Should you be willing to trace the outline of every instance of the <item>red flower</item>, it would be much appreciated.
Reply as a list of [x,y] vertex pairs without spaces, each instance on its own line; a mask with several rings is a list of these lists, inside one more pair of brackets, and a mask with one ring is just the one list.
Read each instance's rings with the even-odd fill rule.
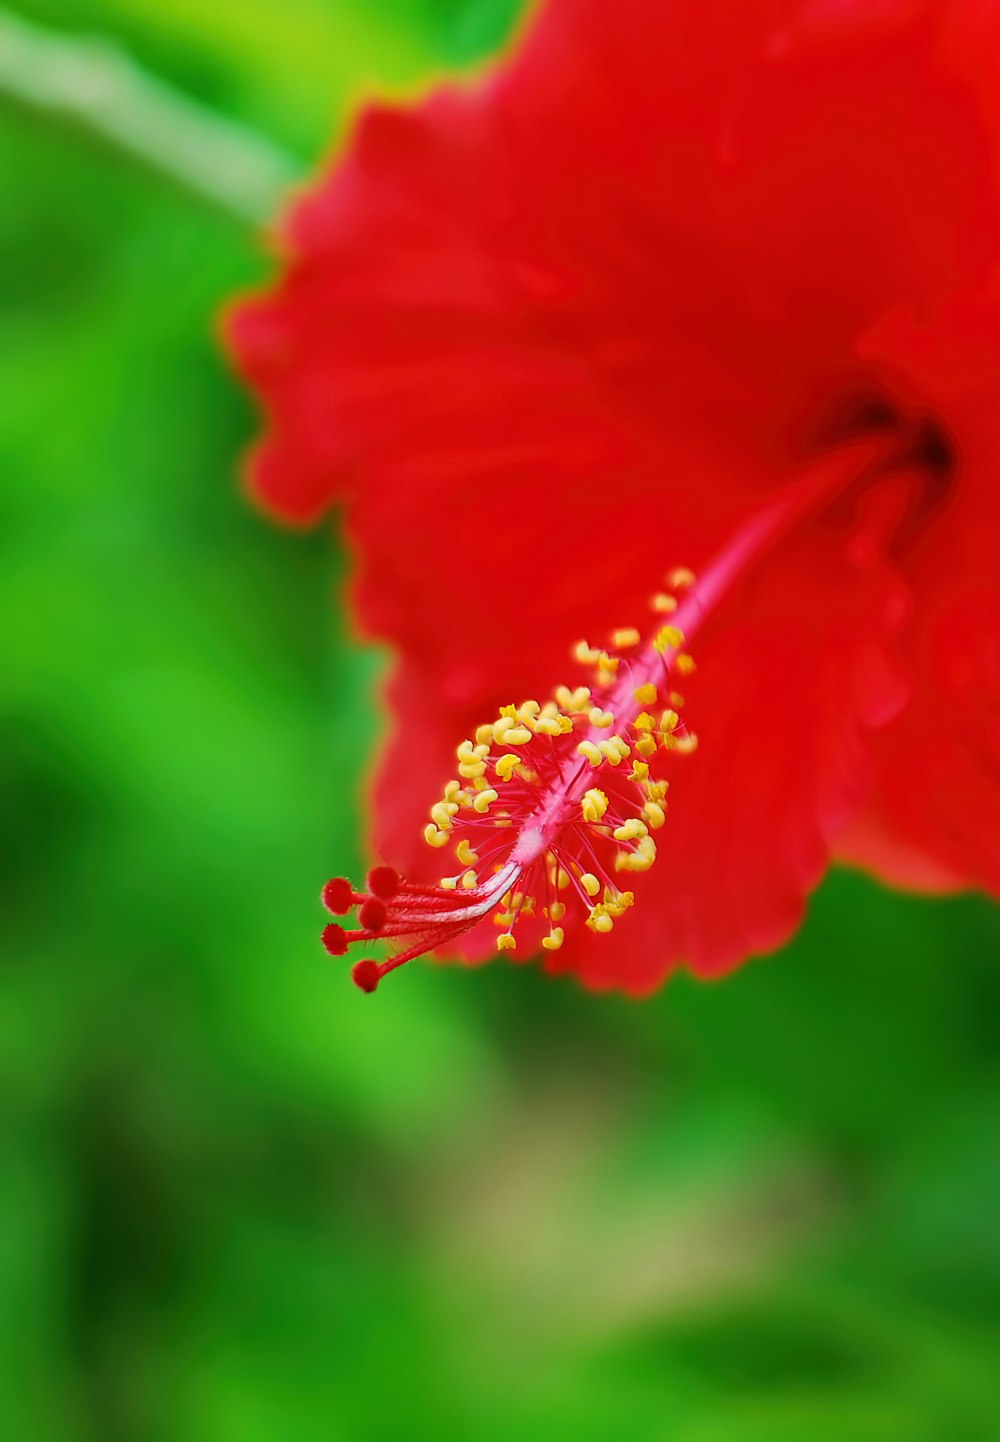
[[[345,159],[293,211],[280,284],[237,309],[230,332],[241,369],[264,399],[271,430],[251,462],[257,494],[285,518],[309,522],[341,500],[360,562],[354,601],[366,628],[397,648],[388,693],[394,724],[376,782],[377,848],[411,879],[335,895],[336,910],[362,902],[360,936],[391,935],[413,953],[463,937],[467,955],[485,954],[482,918],[501,905],[532,941],[529,892],[560,945],[547,961],[595,986],[647,991],[680,959],[709,974],[786,939],[832,856],[862,864],[892,883],[939,891],[972,885],[1000,890],[1000,800],[996,764],[999,681],[996,478],[1000,465],[1000,11],[980,0],[553,0],[505,67],[477,88],[441,91],[417,109],[369,111]],[[675,618],[699,652],[682,723],[660,717],[678,686],[678,645],[651,646],[659,621],[594,698],[558,693],[554,736],[538,735],[534,709],[506,718],[529,734],[510,783],[497,776],[500,758],[518,753],[487,720],[502,703],[549,696],[566,677],[567,642],[635,624],[677,563],[696,570]],[[633,775],[643,734],[655,742],[650,777],[629,780],[603,756],[597,786],[579,746],[608,734],[588,712],[610,710]],[[459,873],[441,891],[439,853],[416,851],[431,799],[453,776],[455,743],[467,736],[466,771],[436,810],[431,839],[460,840]],[[654,868],[636,873],[628,917],[615,866],[645,845],[635,819],[660,851]],[[549,880],[563,862],[577,903],[563,918]],[[635,691],[655,687],[654,730],[644,730]],[[607,819],[585,820],[586,791],[605,794]],[[369,990],[388,966],[364,961],[356,979]],[[693,729],[698,754],[678,759],[671,745]],[[462,857],[486,855],[466,894]],[[341,952],[353,934],[331,925],[326,944]]]

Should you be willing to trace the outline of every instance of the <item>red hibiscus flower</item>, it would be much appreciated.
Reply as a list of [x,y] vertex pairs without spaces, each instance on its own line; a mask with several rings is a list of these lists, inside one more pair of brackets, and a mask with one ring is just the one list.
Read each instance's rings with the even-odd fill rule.
[[[1000,11],[981,0],[551,0],[507,63],[482,84],[439,92],[414,110],[374,109],[364,116],[346,156],[296,207],[286,227],[284,273],[273,291],[238,306],[230,332],[239,367],[263,399],[270,427],[250,466],[257,495],[286,519],[307,523],[341,501],[359,562],[353,601],[366,629],[395,647],[388,692],[392,721],[375,788],[377,867],[364,892],[331,882],[324,897],[335,913],[360,905],[358,929],[326,928],[330,951],[381,935],[397,944],[393,960],[358,962],[354,978],[368,990],[398,962],[436,946],[480,958],[513,946],[596,986],[648,991],[679,961],[709,975],[784,940],[832,857],[863,865],[890,883],[930,890],[999,886],[997,491],[1000,440]],[[586,636],[575,673],[567,643]]]

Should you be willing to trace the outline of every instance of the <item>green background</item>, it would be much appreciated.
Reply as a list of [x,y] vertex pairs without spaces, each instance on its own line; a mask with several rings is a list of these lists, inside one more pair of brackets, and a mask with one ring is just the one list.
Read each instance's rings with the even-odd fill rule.
[[[0,1436],[33,1442],[373,1442],[628,1437],[637,1442],[989,1442],[1000,1437],[996,1376],[1000,1283],[997,915],[978,897],[934,902],[891,895],[855,875],[831,876],[793,945],[716,986],[680,977],[649,1003],[591,996],[526,967],[412,968],[369,1001],[318,948],[318,886],[331,872],[359,869],[359,771],[380,725],[371,694],[380,659],[348,639],[338,599],[345,563],[329,530],[299,535],[273,527],[243,500],[235,469],[256,422],[212,335],[221,302],[270,273],[254,230],[64,121],[6,101],[0,104],[0,598],[4,860],[0,1007]],[[514,0],[108,0],[84,5],[52,2],[21,9],[47,28],[115,37],[152,74],[315,164],[365,93],[404,92],[496,49],[513,19]]]

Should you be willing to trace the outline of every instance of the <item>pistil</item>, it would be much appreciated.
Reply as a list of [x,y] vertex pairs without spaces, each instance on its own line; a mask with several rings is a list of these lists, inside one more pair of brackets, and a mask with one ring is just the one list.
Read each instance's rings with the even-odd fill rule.
[[745,523],[697,578],[687,569],[674,570],[650,602],[655,621],[645,634],[631,626],[611,632],[606,649],[581,640],[572,649],[576,662],[589,670],[590,685],[560,686],[544,705],[532,700],[505,706],[456,748],[457,773],[431,808],[424,835],[430,848],[451,851],[459,865],[431,885],[407,881],[389,866],[374,867],[362,892],[340,877],[328,882],[322,894],[326,907],[339,916],[357,907],[359,926],[348,931],[335,922],[324,928],[323,943],[331,954],[344,955],[350,946],[385,940],[399,948],[382,961],[366,955],[353,966],[353,979],[365,991],[373,991],[386,974],[422,954],[450,946],[490,915],[498,928],[497,951],[513,952],[524,929],[547,952],[561,949],[568,925],[584,923],[598,936],[610,932],[632,906],[635,894],[619,885],[621,877],[650,870],[656,859],[655,832],[666,823],[669,768],[676,756],[692,753],[698,742],[682,720],[683,698],[679,688],[696,668],[687,645],[740,580],[791,529],[822,509],[846,488],[882,471],[887,457],[886,441],[872,439],[838,447],[802,470],[793,484]]

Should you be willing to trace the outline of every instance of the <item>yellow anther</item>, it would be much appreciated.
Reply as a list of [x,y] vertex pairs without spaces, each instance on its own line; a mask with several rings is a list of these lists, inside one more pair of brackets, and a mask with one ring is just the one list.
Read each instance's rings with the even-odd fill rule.
[[554,853],[550,851],[546,853],[549,883],[561,891],[570,885],[570,875],[558,864]]
[[609,915],[616,919],[621,917],[634,904],[634,895],[631,891],[621,892],[606,887],[603,899],[603,905]]
[[512,730],[517,729],[517,722],[515,718],[503,715],[492,725],[492,735],[495,743],[499,743],[503,742],[507,734]]
[[638,629],[629,627],[615,630],[612,634],[612,643],[616,649],[629,649],[638,645],[641,640],[641,635]]
[[603,758],[602,753],[598,746],[594,743],[589,741],[582,741],[577,747],[577,753],[586,758],[590,763],[595,768],[600,766]]
[[[556,701],[550,700],[545,703],[540,712],[541,717],[545,718],[554,719],[558,717],[559,713],[559,706]],[[560,691],[565,691],[566,687],[559,687],[557,690],[557,697]]]
[[513,720],[517,720],[517,707],[513,704],[499,707],[499,717]]
[[696,733],[688,731],[680,735],[675,736],[674,741],[675,748],[679,753],[684,755],[693,753],[698,748],[698,737]]
[[590,873],[585,873],[580,877],[580,882],[587,895],[591,897],[598,895],[601,889],[601,885],[597,877]]
[[615,858],[615,869],[621,871],[644,872],[650,869],[656,858],[656,844],[652,837],[647,835],[639,840],[634,852],[622,852]]
[[483,815],[487,813],[491,804],[498,799],[499,793],[494,789],[488,787],[477,794],[473,804],[474,810],[479,814]]
[[440,879],[439,885],[446,890],[455,890],[457,886],[457,879],[453,876],[447,876]]
[[649,773],[649,767],[647,763],[642,761],[635,761],[629,777],[630,781],[641,784],[647,781]]
[[493,730],[492,723],[485,723],[476,728],[475,734],[475,742],[479,745],[485,745],[489,746],[492,741],[493,735]]
[[[619,658],[610,655],[606,652],[601,652],[596,656],[597,664],[601,673],[606,673],[613,676],[619,668],[620,662]],[[606,678],[602,674],[602,680]]]
[[461,763],[466,764],[481,760],[488,755],[490,749],[488,745],[479,743],[475,744],[466,738],[459,746],[456,753],[458,759]]
[[514,936],[508,933],[497,936],[496,943],[497,952],[514,951],[516,947],[516,940]]
[[661,828],[665,823],[665,812],[662,805],[654,801],[647,801],[643,807],[643,813],[651,829],[656,830]]
[[560,721],[558,717],[543,716],[536,720],[534,724],[535,734],[553,737],[562,734],[561,731]]
[[638,715],[633,723],[634,729],[638,731],[652,731],[655,727],[655,720],[648,712],[644,711]]
[[571,717],[567,715],[560,715],[557,719],[560,734],[569,734],[573,729],[573,721]]
[[521,758],[514,754],[507,754],[500,757],[496,764],[496,770],[502,781],[509,782],[517,769],[521,763]]
[[555,922],[559,921],[565,916],[566,910],[566,904],[555,900],[548,909],[548,914],[551,920]]
[[462,837],[457,844],[455,850],[457,859],[465,867],[473,866],[479,859],[478,855],[472,848],[467,837]]
[[597,744],[600,751],[612,766],[617,766],[631,755],[631,749],[621,736],[615,735]]
[[512,827],[514,823],[510,817],[503,813],[500,813],[492,819],[492,823],[495,827],[506,828]]
[[483,776],[486,770],[485,762],[477,759],[467,762],[462,762],[458,767],[460,776],[466,779],[472,779]]
[[604,710],[595,705],[589,712],[589,721],[595,727],[601,729],[605,729],[611,726],[614,722],[614,713]]
[[676,710],[669,709],[663,712],[660,719],[660,729],[666,733],[670,733],[674,731],[678,724],[680,718]]
[[666,593],[658,593],[651,598],[651,606],[654,612],[661,614],[672,614],[677,608],[677,602],[676,598]]
[[670,649],[676,649],[684,644],[684,636],[682,631],[674,625],[665,625],[658,633],[652,642],[654,650],[661,654]]
[[571,885],[571,878],[568,872],[562,868],[557,868],[554,873],[552,880],[557,890],[565,890]]
[[578,687],[571,691],[567,686],[558,686],[555,692],[555,699],[561,709],[570,712],[583,710],[591,696],[590,688],[583,686]]
[[462,788],[459,780],[450,780],[446,785],[444,789],[444,799],[446,802],[459,804],[462,793]]
[[633,693],[635,699],[644,705],[652,705],[656,703],[658,694],[656,686],[651,683],[645,683],[635,689]]
[[586,924],[597,933],[606,934],[613,930],[614,920],[605,907],[601,905],[593,908]]
[[574,658],[580,663],[586,665],[592,664],[597,662],[603,653],[598,649],[591,648],[586,641],[582,640],[575,644],[572,651]]
[[696,668],[696,664],[692,656],[686,653],[683,653],[678,656],[676,661],[677,667],[682,675],[687,675],[692,673]]
[[470,890],[475,888],[478,884],[478,877],[475,870],[469,869],[462,873],[461,882],[463,889]]
[[615,871],[643,872],[649,869],[652,863],[642,859],[638,852],[634,853],[621,852],[615,859]]
[[532,739],[532,733],[526,726],[514,726],[506,732],[503,738],[504,743],[508,745],[519,746],[527,744]]
[[601,821],[608,808],[608,798],[604,792],[596,788],[590,788],[584,795],[581,801],[581,810],[584,821],[591,823]]
[[648,733],[639,737],[636,743],[636,749],[640,755],[647,759],[653,755],[657,748],[655,739]]
[[536,700],[528,699],[521,704],[517,711],[517,717],[523,724],[527,725],[531,721],[538,717],[541,711],[541,706]]
[[685,705],[685,699],[683,695],[676,691],[671,691],[669,697],[671,705],[681,710]]
[[495,913],[492,918],[493,924],[499,927],[508,927],[512,925],[516,919],[514,913],[507,911]]
[[434,848],[440,848],[448,844],[450,838],[448,832],[441,830],[431,821],[424,828],[424,838],[428,845]]
[[456,803],[440,801],[432,806],[430,812],[431,818],[440,829],[449,830],[452,825],[452,816],[460,809]]
[[619,827],[615,829],[613,833],[614,839],[620,842],[627,842],[648,836],[648,829],[644,822],[634,817],[628,819]]
[[651,801],[663,804],[670,784],[666,781],[658,781],[660,782],[650,783],[646,788],[646,796]]
[[675,589],[681,589],[688,588],[694,584],[696,578],[694,572],[686,567],[677,567],[667,575],[667,584]]
[[556,951],[563,945],[564,939],[564,928],[557,926],[552,929],[548,935],[542,938],[541,946],[548,951]]

